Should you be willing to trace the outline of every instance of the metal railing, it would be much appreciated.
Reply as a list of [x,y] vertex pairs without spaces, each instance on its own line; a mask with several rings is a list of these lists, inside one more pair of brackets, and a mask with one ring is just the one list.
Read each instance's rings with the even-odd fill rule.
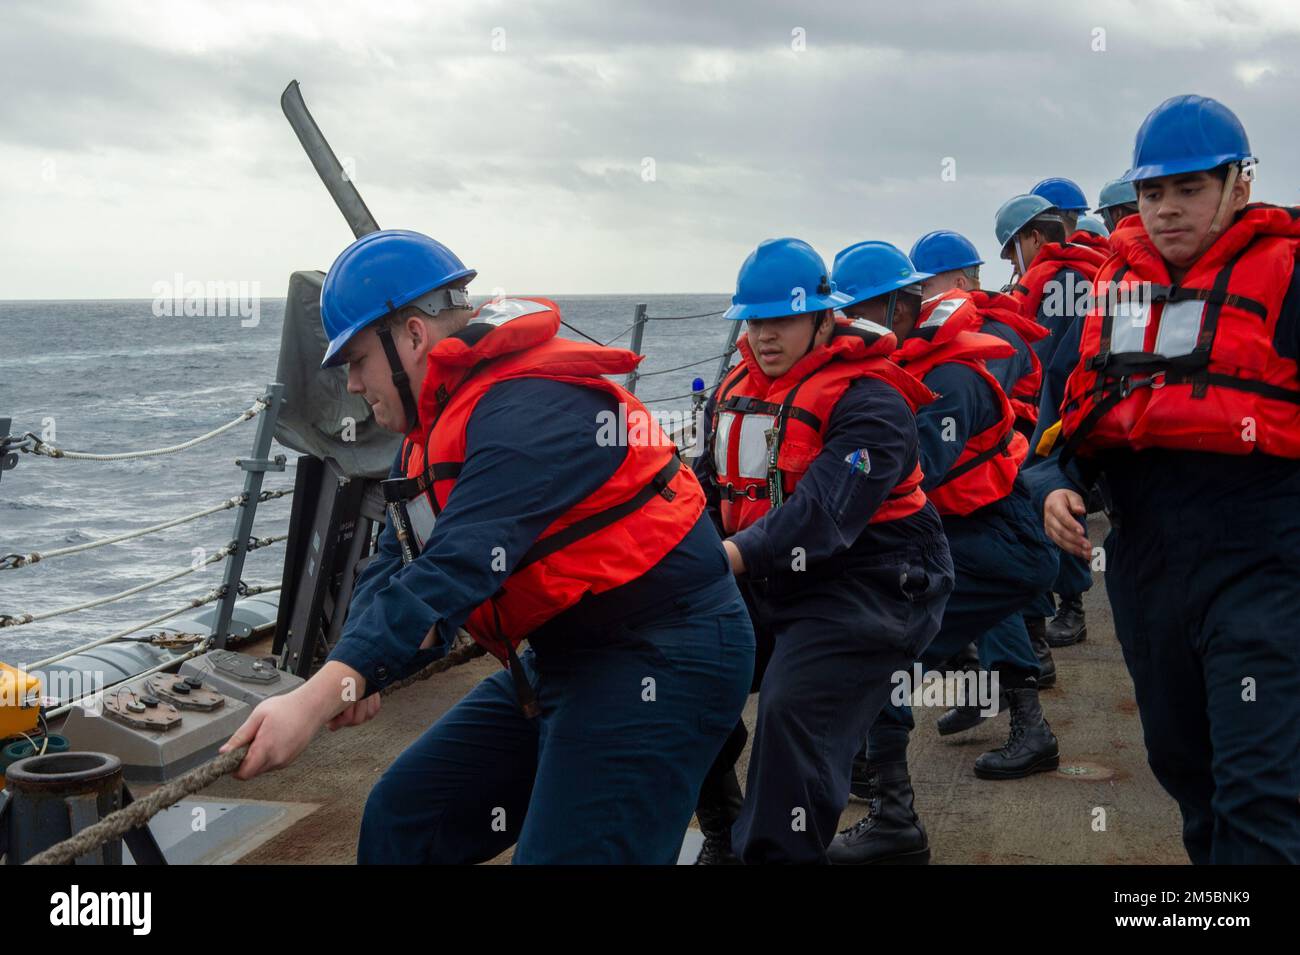
[[219,603],[208,646],[225,648],[236,601],[241,596],[278,589],[274,587],[250,588],[241,578],[248,552],[284,540],[286,535],[257,539],[252,534],[258,503],[293,493],[289,489],[262,491],[263,478],[267,471],[284,471],[286,462],[285,454],[269,455],[276,422],[283,403],[284,386],[279,382],[268,384],[266,393],[235,420],[188,441],[163,448],[108,454],[71,451],[55,447],[29,431],[19,439],[8,435],[10,419],[0,419],[0,451],[5,471],[17,465],[19,451],[53,460],[123,461],[181,452],[212,439],[255,417],[259,419],[250,457],[236,459],[236,465],[245,471],[243,493],[213,507],[111,537],[71,547],[0,556],[0,571],[28,567],[45,560],[142,537],[231,508],[238,508],[233,539],[196,567],[172,573],[115,594],[44,612],[0,613],[0,628],[20,626],[115,602],[176,579],[217,561],[226,561],[222,585],[168,613],[41,661],[42,666],[120,638],[214,600]]

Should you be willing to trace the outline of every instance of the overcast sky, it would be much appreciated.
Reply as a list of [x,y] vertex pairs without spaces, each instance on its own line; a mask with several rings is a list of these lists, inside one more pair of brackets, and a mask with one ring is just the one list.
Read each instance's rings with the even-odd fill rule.
[[[796,234],[827,257],[854,240],[886,239],[904,247],[931,228],[954,228],[969,235],[984,253],[989,285],[1005,280],[991,231],[1000,201],[1053,174],[1074,178],[1094,201],[1101,184],[1129,168],[1134,131],[1149,110],[1170,95],[1191,92],[1218,97],[1242,118],[1261,163],[1254,198],[1282,203],[1300,202],[1300,127],[1296,122],[1300,3],[1257,0],[1050,2],[799,2],[642,0],[503,3],[469,0],[302,3],[5,0],[0,6],[0,298],[150,298],[154,284],[180,273],[188,280],[260,282],[263,296],[282,296],[291,270],[326,267],[352,238],[279,111],[279,93],[294,78],[336,152],[354,168],[357,184],[381,226],[419,229],[445,242],[480,273],[475,292],[730,292],[744,255],[764,237]],[[946,158],[955,164],[955,181],[943,181]]]

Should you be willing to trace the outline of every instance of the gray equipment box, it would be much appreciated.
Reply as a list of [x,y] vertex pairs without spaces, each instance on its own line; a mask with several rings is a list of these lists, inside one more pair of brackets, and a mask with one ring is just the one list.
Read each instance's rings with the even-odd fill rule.
[[174,778],[215,756],[218,750],[252,712],[250,704],[220,691],[220,687],[194,675],[157,673],[124,683],[104,692],[102,707],[73,706],[62,729],[73,749],[112,753],[121,760],[127,780],[157,782]]
[[302,678],[276,668],[273,663],[245,654],[227,650],[213,650],[181,664],[179,672],[182,677],[197,676],[208,686],[225,695],[253,706],[267,698],[289,692],[305,682]]

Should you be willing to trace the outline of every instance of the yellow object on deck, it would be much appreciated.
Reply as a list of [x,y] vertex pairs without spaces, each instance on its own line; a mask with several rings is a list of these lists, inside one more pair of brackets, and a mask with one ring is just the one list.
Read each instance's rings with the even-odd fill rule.
[[0,662],[0,739],[32,731],[37,727],[39,710],[41,684],[39,678],[25,671]]

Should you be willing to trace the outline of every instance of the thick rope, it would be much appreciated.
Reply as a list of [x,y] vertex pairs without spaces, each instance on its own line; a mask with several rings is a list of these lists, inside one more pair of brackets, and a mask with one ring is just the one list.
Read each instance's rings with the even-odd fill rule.
[[[231,555],[237,547],[233,542],[222,547],[215,553],[198,564],[144,583],[112,595],[42,613],[24,613],[13,615],[0,614],[0,628],[21,626],[54,618],[120,600],[196,572]],[[247,552],[288,539],[286,535],[250,539],[246,547]]]
[[32,440],[33,444],[30,448],[23,446],[22,450],[28,453],[56,458],[97,461],[121,461],[170,454],[185,450],[212,439],[254,417],[270,406],[269,398],[264,397],[256,400],[252,406],[231,422],[183,443],[167,447],[135,452],[127,452],[112,454],[98,454],[61,449],[48,444],[30,431],[23,436]]
[[[19,568],[54,558],[81,552],[131,539],[138,538],[244,504],[244,497],[242,493],[221,503],[187,515],[134,531],[78,545],[48,551],[34,552],[25,555],[11,554],[0,558],[0,570]],[[264,491],[259,494],[259,503],[293,494],[293,488],[271,491]]]
[[[45,850],[28,860],[27,865],[66,865],[114,840],[122,838],[130,830],[144,826],[151,817],[237,769],[248,752],[249,746],[242,746],[223,754],[162,785],[148,795],[113,813],[69,838]],[[445,656],[413,675],[383,688],[378,694],[385,696],[483,655],[483,648],[472,642],[453,649]]]

